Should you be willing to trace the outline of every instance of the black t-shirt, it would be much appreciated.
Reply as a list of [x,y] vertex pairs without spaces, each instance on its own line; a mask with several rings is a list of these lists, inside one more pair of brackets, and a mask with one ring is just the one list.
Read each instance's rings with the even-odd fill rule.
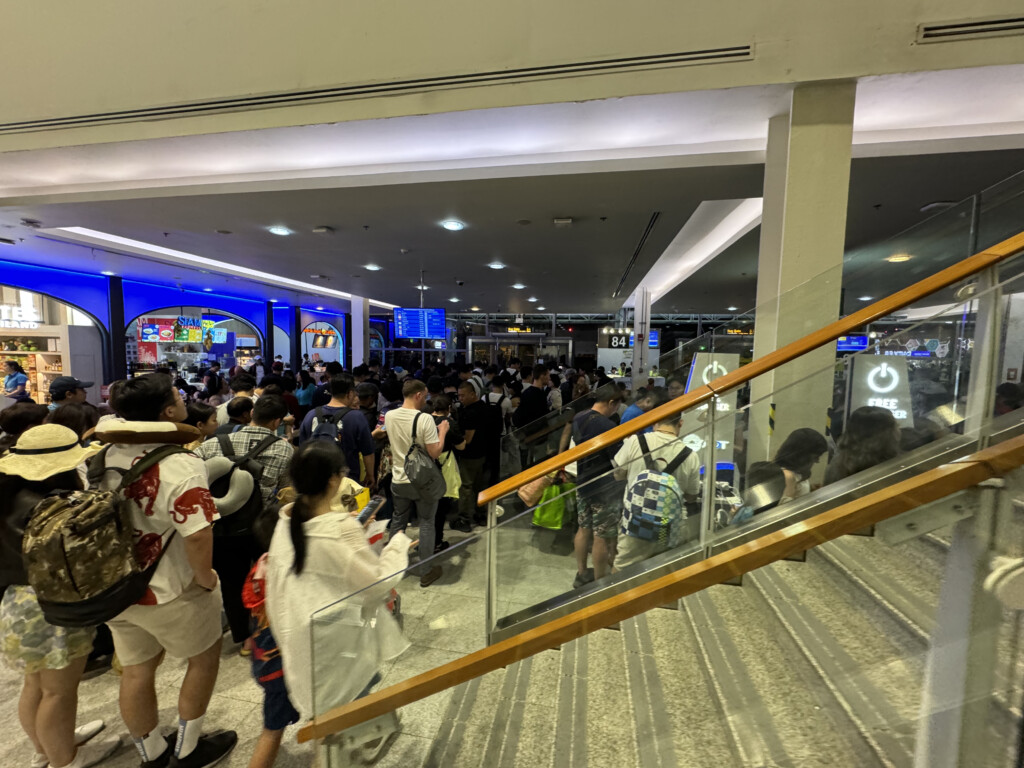
[[491,420],[487,405],[483,401],[479,400],[469,405],[464,405],[459,409],[458,418],[458,425],[463,433],[473,430],[475,431],[472,441],[460,454],[467,459],[485,458],[488,452],[489,442],[492,438]]
[[[621,446],[620,442],[580,460],[578,464],[577,494],[589,498],[602,497],[612,497],[623,492],[623,482],[615,480],[609,472],[613,467],[613,459]],[[576,415],[573,422],[573,440],[579,445],[617,426],[612,420],[590,409]]]
[[435,424],[438,428],[443,421],[449,421],[449,429],[446,435],[443,448],[444,452],[452,451],[454,447],[462,442],[464,438],[464,434],[462,430],[452,417],[442,418],[444,417],[433,416]]

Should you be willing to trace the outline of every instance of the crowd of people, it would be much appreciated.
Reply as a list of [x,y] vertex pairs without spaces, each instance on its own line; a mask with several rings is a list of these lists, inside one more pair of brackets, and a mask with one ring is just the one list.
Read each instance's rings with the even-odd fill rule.
[[[166,369],[110,385],[109,402],[97,408],[86,400],[93,383],[59,376],[51,385],[49,406],[32,403],[17,372],[10,369],[4,391],[14,402],[0,412],[0,590],[0,655],[24,676],[19,719],[36,752],[32,766],[88,768],[116,751],[119,740],[97,737],[105,725],[99,721],[76,727],[77,688],[84,671],[98,657],[109,657],[121,676],[121,714],[144,768],[205,768],[224,758],[238,743],[233,731],[205,733],[202,726],[218,675],[225,630],[264,690],[264,729],[251,759],[251,768],[273,765],[285,727],[316,712],[310,655],[311,618],[316,611],[358,591],[383,645],[394,631],[392,590],[412,559],[420,588],[430,588],[444,573],[431,555],[447,550],[446,529],[467,533],[488,522],[475,501],[482,490],[532,462],[594,438],[683,394],[679,378],[631,393],[599,369],[591,373],[542,364],[525,368],[514,358],[505,367],[427,364],[412,372],[371,361],[346,372],[335,362],[318,372],[305,363],[294,373],[278,360],[267,370],[206,370],[198,388]],[[699,536],[703,459],[682,440],[682,414],[673,414],[579,461],[572,471],[575,488],[574,542],[577,589]],[[772,459],[746,466],[742,492],[724,489],[719,524],[729,526],[811,492],[814,465],[828,455],[824,481],[832,483],[897,456],[906,438],[889,410],[869,406],[851,412],[835,445],[814,429],[797,429],[782,442]],[[38,568],[48,537],[33,526],[42,509],[108,506],[132,531],[131,547],[142,594],[110,614],[99,627],[67,621],[47,592],[74,570],[82,549],[64,551],[67,568]],[[170,736],[160,729],[155,675],[166,653],[188,662],[178,695],[178,720]],[[348,700],[365,694],[379,679],[372,663],[357,666],[336,688]],[[1001,386],[996,414],[1021,407],[1021,391]],[[428,490],[415,469],[423,458],[439,471],[440,485]],[[124,591],[116,580],[81,601],[93,607]],[[370,545],[365,526],[387,520],[387,544]],[[88,544],[112,553],[118,542],[95,539]],[[386,746],[383,742],[366,747],[368,761]],[[416,542],[405,534],[416,524]]]

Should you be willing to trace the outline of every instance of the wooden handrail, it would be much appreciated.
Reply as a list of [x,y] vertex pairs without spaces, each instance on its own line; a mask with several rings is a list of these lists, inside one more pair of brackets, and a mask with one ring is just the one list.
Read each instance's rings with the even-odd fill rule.
[[478,507],[510,494],[530,482],[617,443],[669,417],[706,402],[714,395],[738,386],[839,338],[869,323],[885,317],[931,294],[955,284],[1024,250],[1024,231],[837,321],[766,355],[693,391],[649,411],[590,440],[527,469],[481,492],[478,496]]
[[581,636],[648,611],[841,536],[858,532],[892,517],[1006,473],[1024,464],[1024,435],[931,470],[729,550],[542,625],[323,714],[298,731],[299,742],[323,738],[445,690]]

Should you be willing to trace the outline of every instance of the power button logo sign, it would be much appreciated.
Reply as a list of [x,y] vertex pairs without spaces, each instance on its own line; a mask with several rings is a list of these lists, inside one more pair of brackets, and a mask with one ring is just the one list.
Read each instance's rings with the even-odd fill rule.
[[702,373],[702,379],[705,385],[706,384],[718,377],[726,375],[729,371],[722,364],[717,361],[714,361],[705,368]]
[[899,376],[896,370],[891,367],[886,363],[882,363],[881,365],[871,370],[867,378],[867,383],[873,392],[880,394],[884,394],[894,391],[899,384]]

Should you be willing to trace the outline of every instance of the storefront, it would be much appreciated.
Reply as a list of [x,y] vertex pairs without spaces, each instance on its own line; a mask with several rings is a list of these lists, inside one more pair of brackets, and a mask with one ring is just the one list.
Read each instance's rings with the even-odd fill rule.
[[188,307],[173,307],[144,314],[130,322],[126,339],[130,375],[140,375],[160,367],[168,367],[180,373],[188,380],[196,379],[213,361],[219,362],[225,371],[236,366],[249,367],[263,352],[260,332],[247,322],[212,308]]
[[314,364],[344,361],[344,339],[342,334],[334,324],[323,321],[318,321],[306,325],[303,330],[301,346],[303,354]]
[[95,323],[85,313],[42,294],[14,288],[0,286],[0,362],[14,361],[21,366],[28,377],[28,391],[34,401],[49,404],[49,383],[58,376],[74,376],[84,381],[95,381],[98,385],[88,390],[89,402],[100,402],[100,384],[103,378],[103,346],[102,335]]

